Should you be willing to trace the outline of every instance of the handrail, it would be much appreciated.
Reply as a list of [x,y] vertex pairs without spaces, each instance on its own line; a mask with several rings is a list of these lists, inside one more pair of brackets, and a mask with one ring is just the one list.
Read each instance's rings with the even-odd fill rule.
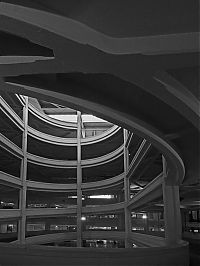
[[[27,189],[30,190],[40,191],[57,192],[61,192],[76,191],[76,184],[71,184],[51,183],[34,181],[30,180],[26,180]],[[123,182],[124,177],[124,173],[120,174],[120,175],[103,180],[92,182],[82,183],[82,190],[85,191],[93,191],[105,189],[117,186],[122,182]],[[17,188],[22,186],[22,180],[19,178],[15,176],[9,174],[2,171],[0,171],[0,183],[14,187],[18,187]]]
[[[61,216],[65,215],[76,214],[77,210],[77,209],[76,205],[73,205],[66,208],[27,208],[26,211],[25,215],[28,217],[40,217]],[[105,205],[99,205],[83,207],[82,212],[83,214],[98,213],[111,213],[109,212],[116,213],[123,212],[125,204],[124,202],[120,202],[120,203],[109,204]],[[12,218],[17,218],[21,217],[21,210],[19,209],[0,209],[0,215],[1,219]]]
[[61,216],[69,214],[76,214],[76,207],[72,206],[74,207],[68,208],[57,208],[59,209],[53,208],[27,208],[26,211],[26,216],[29,217],[43,217],[56,216]]
[[29,180],[26,181],[27,189],[30,190],[42,191],[55,192],[61,192],[76,191],[76,184],[64,184],[48,183],[40,182]]
[[[41,141],[42,141],[53,144],[59,145],[63,145],[68,146],[77,145],[77,138],[66,138],[50,135],[46,133],[41,132],[29,126],[28,127],[28,132],[29,136],[30,136]],[[105,141],[108,137],[109,138],[115,134],[120,130],[120,127],[114,126],[109,130],[108,130],[101,134],[97,136],[90,137],[84,138],[81,139],[81,145],[88,145],[96,143],[101,141]]]
[[2,147],[17,157],[21,159],[23,157],[23,153],[21,148],[19,147],[9,139],[2,134],[0,132],[0,146]]
[[[28,190],[46,191],[50,191],[54,192],[56,191],[63,192],[72,191],[76,191],[76,188],[77,184],[66,184],[48,183],[40,182],[29,180],[27,180],[26,182]],[[89,191],[100,190],[116,186],[122,182],[124,177],[124,173],[114,177],[99,181],[94,182],[82,183],[82,190],[85,191]]]
[[6,184],[4,185],[12,184],[12,187],[16,187],[18,188],[22,186],[22,180],[19,178],[9,174],[2,171],[0,171],[0,184]]
[[73,160],[59,160],[51,159],[32,154],[27,152],[27,157],[28,161],[36,165],[40,165],[48,167],[65,168],[73,168],[77,166],[77,161]]
[[[84,138],[81,139],[81,145],[86,145],[93,144],[100,141],[103,141],[119,131],[122,128],[114,124],[110,129],[109,129],[102,133],[102,134],[95,136]],[[38,110],[30,103],[29,104],[29,111],[33,114],[35,115],[42,120],[51,124],[55,126],[70,126],[69,130],[71,127],[71,123],[54,119],[45,114],[42,113]],[[75,140],[68,138],[63,138],[63,142],[66,143],[66,142],[70,144],[75,142]],[[43,133],[44,136],[49,137],[50,135]],[[61,139],[61,138],[55,136],[51,136],[53,139],[53,137]],[[35,130],[35,134],[36,132],[38,130]],[[72,123],[73,125],[74,125],[74,123]],[[75,126],[76,124],[75,122]],[[33,133],[33,130],[32,131]]]
[[0,215],[1,219],[13,219],[11,218],[15,219],[19,219],[21,216],[21,210],[19,209],[0,209]]
[[55,119],[43,113],[42,113],[38,110],[30,103],[29,104],[29,111],[39,119],[44,121],[45,123],[49,123],[51,125],[59,127],[66,129],[77,129],[77,127],[76,123],[68,122],[63,121]]
[[66,138],[50,135],[39,131],[29,126],[28,127],[28,135],[32,137],[41,141],[43,141],[52,144],[67,146],[72,146],[77,145],[77,139],[75,138]]
[[83,231],[82,236],[83,234],[83,239],[89,240],[92,239],[105,240],[103,239],[114,240],[124,240],[125,232],[123,231]]
[[[67,240],[75,240],[76,238],[76,232],[67,232],[63,233],[59,233],[45,234],[35,236],[27,237],[25,240],[25,244],[44,244],[50,242],[62,241]],[[11,242],[13,244],[18,244],[19,242],[19,240],[16,240]]]
[[151,235],[138,233],[132,232],[131,231],[130,238],[131,240],[137,244],[148,247],[162,247],[166,246],[166,243],[165,238]]
[[160,173],[157,177],[150,182],[132,198],[129,202],[127,207],[130,209],[138,208],[148,202],[162,195],[162,189],[163,177],[163,173]]
[[103,180],[99,181],[91,182],[82,183],[82,188],[84,191],[100,189],[104,189],[109,187],[117,185],[121,182],[123,182],[124,177],[124,173],[121,174],[117,176],[113,177]]
[[122,145],[115,150],[105,155],[97,157],[90,159],[82,160],[81,162],[83,167],[95,166],[110,162],[111,161],[112,161],[118,158],[122,155],[123,151],[123,145]]
[[[42,165],[49,167],[52,167],[57,166],[55,167],[63,168],[76,167],[77,163],[77,161],[75,160],[59,160],[42,157],[34,154],[28,153],[27,152],[27,157],[28,161],[35,164]],[[81,161],[83,169],[85,167],[101,165],[102,164],[107,163],[116,159],[122,155],[123,149],[123,145],[119,147],[119,148],[112,152],[108,154],[98,157],[90,159],[84,160]]]
[[110,212],[114,213],[119,212],[124,210],[125,203],[124,202],[120,202],[120,203],[109,204],[105,205],[96,205],[92,206],[82,207],[82,213],[86,214],[87,213],[106,213]]
[[0,98],[0,108],[9,118],[20,130],[23,130],[24,126],[24,124],[22,120],[9,105],[4,99],[1,95]]
[[[35,236],[27,237],[25,241],[26,244],[44,244],[50,242],[62,241],[71,240],[76,240],[77,234],[76,232],[68,232],[62,233],[64,232],[60,233],[44,234],[43,234]],[[122,231],[107,231],[109,232],[103,231],[84,231],[83,234],[83,238],[87,240],[94,239],[109,239],[116,240],[123,239],[124,237],[124,232]],[[17,240],[14,241],[12,241],[12,244],[16,244],[20,242]]]

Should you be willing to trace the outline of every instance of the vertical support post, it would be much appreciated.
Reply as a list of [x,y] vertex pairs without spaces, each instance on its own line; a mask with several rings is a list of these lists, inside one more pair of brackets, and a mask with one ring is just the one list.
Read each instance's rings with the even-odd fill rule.
[[124,197],[125,205],[124,209],[125,221],[125,248],[131,247],[130,235],[131,233],[131,213],[127,206],[130,199],[130,195],[129,180],[127,177],[128,170],[129,164],[129,154],[127,146],[126,148],[126,143],[128,135],[128,132],[125,128],[123,132],[124,134]]
[[51,221],[50,221],[48,217],[45,222],[45,230],[47,235],[50,230]]
[[26,222],[26,194],[27,188],[26,184],[27,168],[27,142],[28,122],[28,97],[25,97],[25,104],[23,108],[23,121],[24,127],[22,141],[22,146],[23,158],[21,162],[20,177],[22,181],[22,188],[20,189],[19,202],[19,206],[21,213],[21,219],[19,220],[18,233],[18,239],[21,245],[25,243]]
[[165,235],[166,243],[169,245],[174,245],[179,243],[181,239],[182,231],[181,221],[180,204],[179,190],[179,186],[175,185],[175,186],[170,185],[170,186],[166,184],[166,179],[168,174],[167,171],[167,166],[165,158],[163,156],[163,177],[164,175],[163,182],[163,186],[162,184],[163,190],[163,196],[164,210],[165,230]]
[[78,111],[77,114],[77,247],[82,247],[82,223],[81,219],[82,213],[82,188],[81,190],[82,182],[82,177],[81,158],[81,112]]

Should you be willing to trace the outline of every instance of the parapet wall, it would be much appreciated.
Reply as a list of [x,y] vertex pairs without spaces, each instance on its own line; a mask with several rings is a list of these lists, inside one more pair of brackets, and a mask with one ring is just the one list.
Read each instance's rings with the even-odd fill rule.
[[163,266],[189,266],[189,260],[188,243],[184,242],[180,245],[170,247],[148,248],[124,249],[105,249],[77,248],[68,248],[52,247],[16,245],[0,244],[0,261],[2,266],[7,265],[12,266],[47,265],[68,265],[72,266],[97,265],[112,266],[110,265],[121,266],[151,266],[149,265],[156,266],[156,265]]

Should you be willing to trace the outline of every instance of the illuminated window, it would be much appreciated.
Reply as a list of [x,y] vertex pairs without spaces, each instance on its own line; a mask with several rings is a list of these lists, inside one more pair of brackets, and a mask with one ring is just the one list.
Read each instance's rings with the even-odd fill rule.
[[39,224],[35,223],[37,224],[27,224],[27,231],[41,231],[45,230],[45,224]]
[[114,198],[114,195],[90,195],[92,196],[88,196],[88,198],[95,199],[110,199]]

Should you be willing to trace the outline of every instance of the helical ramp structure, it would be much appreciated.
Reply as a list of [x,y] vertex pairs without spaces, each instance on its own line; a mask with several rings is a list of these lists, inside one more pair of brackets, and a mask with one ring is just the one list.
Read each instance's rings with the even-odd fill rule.
[[[2,192],[0,215],[0,265],[51,265],[189,265],[188,244],[182,238],[180,203],[180,194],[183,187],[194,186],[198,183],[199,157],[198,141],[199,137],[199,104],[195,80],[195,75],[198,64],[196,57],[198,50],[198,33],[192,18],[183,31],[176,9],[172,12],[171,31],[166,30],[166,14],[162,13],[161,3],[151,3],[150,13],[146,14],[145,21],[136,15],[144,12],[139,3],[133,9],[133,1],[127,1],[127,6],[120,1],[82,1],[77,5],[69,1],[39,1],[0,1],[0,8],[0,136],[0,188]],[[83,125],[83,114],[91,114],[107,121],[103,130],[96,125],[95,134],[87,135]],[[56,112],[67,108],[77,117],[75,122],[57,120],[48,115],[47,107],[54,102]],[[154,25],[158,25],[156,19],[154,5],[161,9],[160,24],[154,33],[148,21],[153,20]],[[152,212],[160,213],[156,231],[150,217]],[[189,6],[183,5],[190,13],[195,4]],[[138,20],[140,27],[140,34],[135,24]],[[141,215],[141,224],[134,219]],[[16,261],[10,261],[14,255]]]

